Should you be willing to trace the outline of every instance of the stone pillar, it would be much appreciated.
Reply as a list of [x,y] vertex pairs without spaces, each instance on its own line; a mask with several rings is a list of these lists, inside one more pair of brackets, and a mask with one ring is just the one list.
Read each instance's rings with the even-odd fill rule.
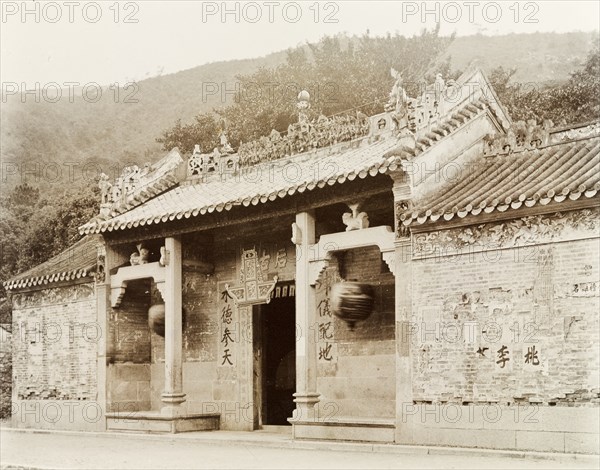
[[393,174],[394,209],[396,221],[395,246],[395,264],[396,268],[395,279],[395,313],[396,335],[396,424],[395,441],[399,443],[413,443],[412,431],[409,417],[406,412],[412,410],[413,397],[412,392],[412,374],[411,351],[412,325],[411,321],[412,313],[412,277],[411,254],[411,237],[409,229],[402,225],[399,215],[411,207],[411,191],[408,179],[405,173]]
[[[115,332],[111,330],[111,315],[112,311],[111,302],[111,280],[110,271],[126,262],[128,258],[115,248],[110,246],[103,239],[97,246],[97,263],[95,277],[97,322],[102,331],[102,336],[97,344],[97,401],[105,416],[107,412],[115,411],[111,407],[109,390],[112,386],[109,365],[113,359],[115,344]],[[99,432],[106,430],[106,419],[100,419],[97,424]]]
[[301,421],[315,420],[315,406],[319,400],[319,395],[316,391],[317,369],[316,338],[312,338],[316,321],[315,288],[309,281],[310,268],[309,257],[311,247],[315,242],[315,222],[314,211],[297,213],[294,229],[293,240],[296,245],[296,282],[295,295],[296,321],[300,336],[296,344],[296,392],[293,397],[296,405],[292,420]]
[[[108,357],[111,351],[109,344],[110,339],[109,334],[110,328],[109,324],[110,294],[110,279],[109,270],[106,269],[108,264],[107,253],[107,249],[103,243],[97,247],[97,256],[96,289],[96,308],[97,322],[102,332],[101,340],[97,344],[97,401],[105,417],[108,410],[107,397],[107,371]],[[98,421],[98,431],[106,431],[106,419],[102,419]]]
[[161,399],[164,404],[161,410],[162,414],[177,415],[182,413],[181,404],[186,400],[182,388],[182,268],[182,252],[180,238],[168,237],[164,239],[167,258],[165,277],[165,291],[164,295],[165,307],[165,386]]

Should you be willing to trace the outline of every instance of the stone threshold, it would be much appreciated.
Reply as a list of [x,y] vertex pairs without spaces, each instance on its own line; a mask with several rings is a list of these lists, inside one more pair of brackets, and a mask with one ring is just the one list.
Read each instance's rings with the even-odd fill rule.
[[395,434],[395,424],[393,420],[377,419],[370,419],[347,417],[341,417],[324,420],[315,419],[313,420],[295,420],[291,421],[293,425],[293,438],[297,440],[317,440],[390,444],[394,442]]
[[393,420],[379,419],[349,418],[331,418],[333,419],[320,421],[318,420],[289,420],[293,425],[312,426],[325,426],[348,427],[380,428],[395,429],[395,423]]

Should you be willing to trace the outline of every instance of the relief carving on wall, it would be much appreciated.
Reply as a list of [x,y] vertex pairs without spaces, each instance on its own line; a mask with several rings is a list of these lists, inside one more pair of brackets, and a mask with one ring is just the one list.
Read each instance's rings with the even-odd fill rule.
[[95,294],[92,284],[80,284],[74,286],[45,289],[19,294],[13,294],[13,309],[19,309],[37,307],[44,305],[48,305],[71,302],[80,301],[92,298]]
[[97,260],[96,271],[94,275],[95,281],[96,283],[100,284],[105,282],[106,255],[106,248],[103,244],[97,247]]
[[257,253],[255,249],[243,251],[241,259],[240,282],[238,286],[225,285],[226,291],[237,304],[248,304],[269,303],[273,289],[278,280],[278,276],[274,276],[272,282],[264,279],[263,271]]
[[409,227],[403,224],[400,218],[400,215],[411,209],[411,202],[406,200],[396,202],[396,238],[410,238],[410,231]]
[[598,235],[600,227],[600,209],[594,208],[562,213],[558,212],[553,214],[530,216],[499,223],[491,223],[415,234],[413,238],[413,257],[441,256],[479,251],[502,249],[550,242],[560,240],[580,239]]

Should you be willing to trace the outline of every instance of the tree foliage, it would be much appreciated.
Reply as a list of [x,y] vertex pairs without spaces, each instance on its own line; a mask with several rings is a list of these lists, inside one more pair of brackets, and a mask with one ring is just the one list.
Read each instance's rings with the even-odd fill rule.
[[598,46],[589,53],[586,61],[580,69],[571,73],[569,80],[564,83],[542,87],[533,83],[510,83],[516,70],[499,67],[493,70],[489,78],[501,102],[507,109],[514,121],[535,119],[540,122],[546,119],[552,120],[555,125],[574,124],[594,120],[600,118],[600,50]]
[[48,194],[46,198],[40,198],[39,190],[25,183],[16,187],[6,196],[0,199],[0,239],[2,243],[0,247],[0,299],[7,294],[1,284],[11,277],[35,266],[66,249],[80,238],[78,227],[92,218],[99,211],[99,193],[96,181],[80,183],[64,190]]
[[[234,102],[226,107],[197,115],[193,123],[185,125],[178,121],[157,139],[167,152],[176,146],[185,153],[191,152],[196,144],[200,144],[202,151],[207,152],[214,148],[223,121],[227,123],[228,136],[233,146],[267,135],[274,129],[282,132],[286,130],[289,124],[297,120],[297,95],[302,90],[307,90],[311,96],[311,115],[331,115],[359,108],[364,114],[373,114],[382,110],[394,80],[389,74],[392,67],[402,72],[405,85],[409,93],[415,93],[424,78],[432,80],[436,73],[443,72],[448,76],[450,62],[439,60],[454,38],[439,36],[439,27],[410,38],[403,37],[398,34],[381,37],[363,36],[359,38],[325,37],[318,43],[288,50],[286,63],[275,67],[264,67],[251,74],[237,76],[235,87],[237,91]],[[227,89],[234,89],[233,84],[227,84]]]

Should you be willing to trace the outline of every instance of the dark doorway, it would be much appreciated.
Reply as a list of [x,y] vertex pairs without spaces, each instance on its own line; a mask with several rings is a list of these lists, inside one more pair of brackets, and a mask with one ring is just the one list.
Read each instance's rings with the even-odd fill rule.
[[291,417],[294,409],[293,394],[296,390],[295,359],[295,300],[293,296],[272,299],[270,303],[262,305],[256,310],[254,321],[258,331],[255,337],[255,371],[256,385],[260,389],[255,391],[260,405],[259,425],[289,425],[287,419]]

